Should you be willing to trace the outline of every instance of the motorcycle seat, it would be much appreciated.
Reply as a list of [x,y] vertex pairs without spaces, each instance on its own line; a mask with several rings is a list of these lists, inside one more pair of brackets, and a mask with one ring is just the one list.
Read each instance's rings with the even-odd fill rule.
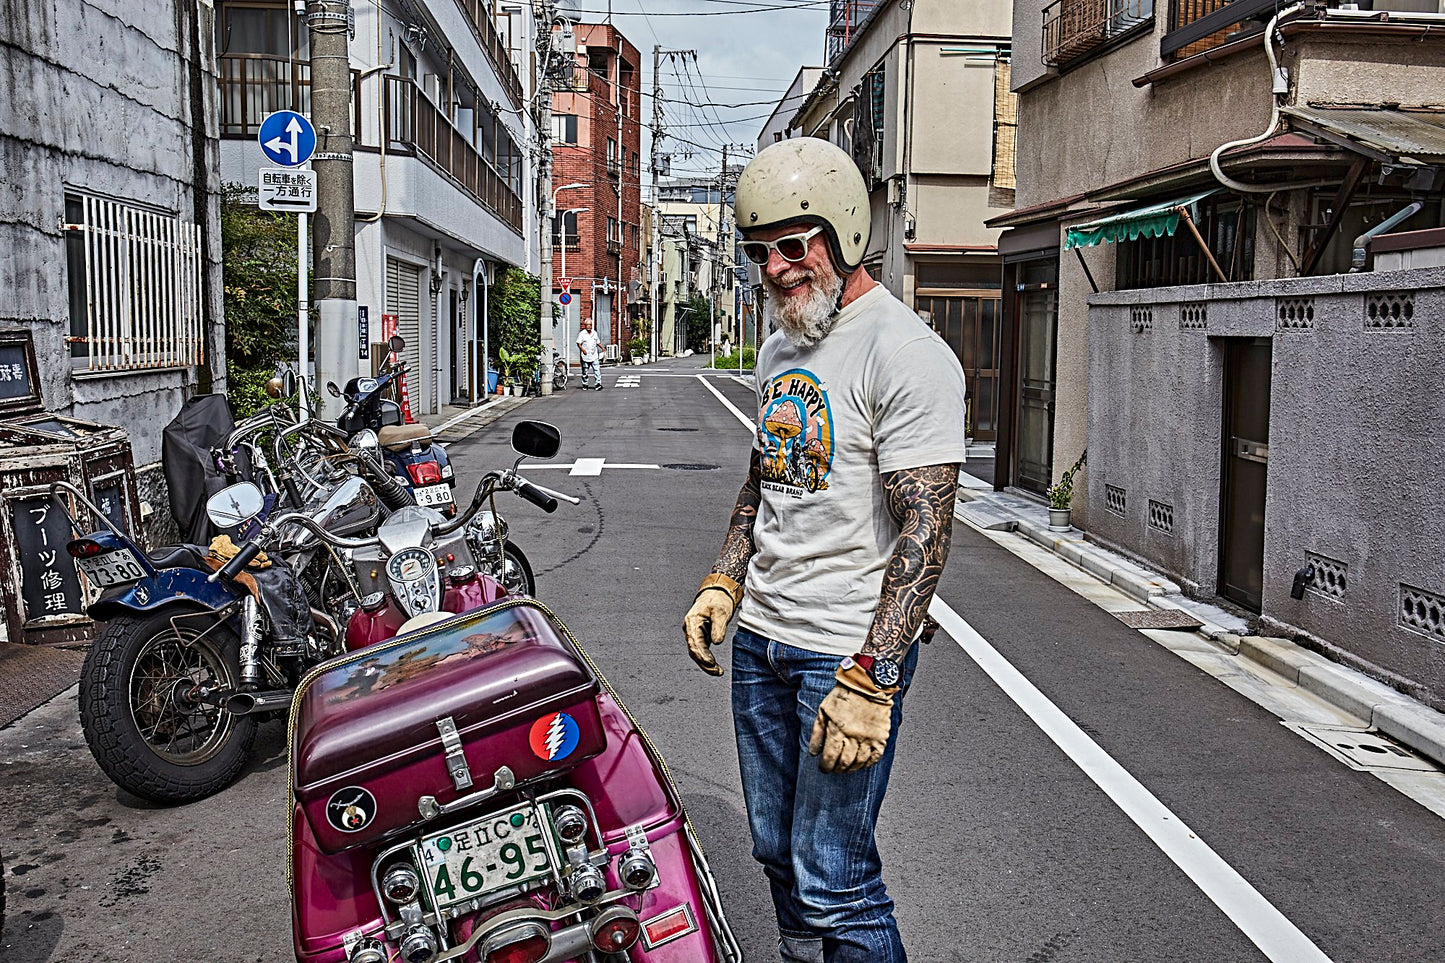
[[429,444],[431,440],[430,428],[423,424],[384,426],[378,430],[378,439],[381,446],[389,450],[398,451],[406,449],[415,441],[424,444]]
[[155,568],[160,569],[183,567],[195,568],[208,570],[204,562],[205,550],[194,546],[184,544],[147,552],[148,559]]

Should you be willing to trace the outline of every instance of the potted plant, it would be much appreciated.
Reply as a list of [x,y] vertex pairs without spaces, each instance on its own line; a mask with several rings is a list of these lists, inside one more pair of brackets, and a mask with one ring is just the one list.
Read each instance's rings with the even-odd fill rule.
[[1074,464],[1062,474],[1058,482],[1046,491],[1049,502],[1049,527],[1051,531],[1060,532],[1068,531],[1071,525],[1071,503],[1073,495],[1075,475],[1086,464],[1086,449]]
[[648,344],[646,340],[640,337],[636,337],[628,342],[628,346],[631,358],[634,364],[638,364],[645,363],[648,359]]

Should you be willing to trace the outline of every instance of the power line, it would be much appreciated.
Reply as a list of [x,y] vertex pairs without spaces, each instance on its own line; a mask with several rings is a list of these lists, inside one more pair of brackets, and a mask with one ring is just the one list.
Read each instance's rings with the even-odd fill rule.
[[[739,15],[786,11],[812,12],[828,7],[830,0],[805,0],[801,3],[750,7],[745,9],[731,10],[647,12],[641,15],[647,17],[686,17]],[[611,17],[610,11],[590,9],[574,9],[577,13]],[[623,16],[637,16],[632,14],[623,14]]]

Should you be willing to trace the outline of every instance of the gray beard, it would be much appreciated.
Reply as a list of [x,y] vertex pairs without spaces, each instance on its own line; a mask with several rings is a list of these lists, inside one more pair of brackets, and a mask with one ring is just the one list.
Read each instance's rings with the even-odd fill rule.
[[815,274],[809,283],[809,295],[804,298],[789,298],[782,295],[774,282],[765,278],[765,285],[769,295],[764,304],[765,316],[771,325],[783,331],[787,339],[796,347],[808,347],[819,343],[833,328],[837,302],[844,286],[844,279],[829,268],[826,274]]

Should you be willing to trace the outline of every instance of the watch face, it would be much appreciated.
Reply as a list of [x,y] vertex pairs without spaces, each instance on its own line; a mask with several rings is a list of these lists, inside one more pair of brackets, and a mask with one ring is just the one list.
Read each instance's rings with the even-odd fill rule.
[[871,673],[875,683],[883,687],[890,687],[898,685],[900,677],[900,669],[897,663],[883,658],[875,658]]

